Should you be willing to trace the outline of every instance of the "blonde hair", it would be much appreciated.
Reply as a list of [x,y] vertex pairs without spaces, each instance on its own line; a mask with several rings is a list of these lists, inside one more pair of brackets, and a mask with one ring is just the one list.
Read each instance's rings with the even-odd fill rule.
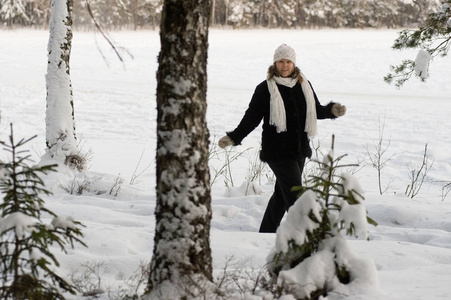
[[[268,79],[272,79],[275,76],[280,76],[280,75],[277,70],[276,63],[275,63],[269,67],[268,70]],[[295,66],[293,71],[291,75],[288,77],[295,79],[297,78],[300,84],[301,82],[302,84],[303,79],[301,75],[301,73],[300,69],[296,66]]]

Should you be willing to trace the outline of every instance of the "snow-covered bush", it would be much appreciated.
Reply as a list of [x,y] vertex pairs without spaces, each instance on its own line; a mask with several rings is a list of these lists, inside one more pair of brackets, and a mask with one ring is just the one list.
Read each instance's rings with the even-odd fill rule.
[[[40,176],[54,171],[55,165],[37,166],[28,166],[30,156],[20,148],[33,138],[16,142],[13,137],[12,125],[9,143],[1,142],[0,143],[11,156],[11,161],[6,163],[0,162],[0,299],[33,299],[37,300],[50,299],[64,299],[63,293],[75,293],[74,287],[57,274],[58,261],[51,251],[51,245],[57,245],[64,253],[67,242],[73,247],[75,242],[85,245],[81,240],[82,234],[80,228],[82,224],[69,217],[65,218],[59,216],[44,207],[44,201],[40,196],[52,194],[46,188]],[[53,218],[50,224],[45,224],[41,219],[41,215]]]
[[372,261],[358,257],[351,252],[342,233],[354,237],[368,239],[368,223],[376,225],[376,222],[369,218],[366,210],[362,203],[364,199],[362,189],[356,179],[350,174],[336,175],[336,170],[350,165],[339,165],[344,155],[335,159],[332,151],[324,157],[323,161],[315,161],[319,165],[320,175],[310,176],[305,187],[299,187],[295,189],[301,192],[301,196],[290,209],[285,220],[278,228],[275,247],[268,257],[268,270],[272,276],[271,281],[284,294],[291,294],[297,299],[317,299],[321,296],[326,296],[333,292],[346,295],[352,294],[362,286],[377,287],[378,283],[377,271]]

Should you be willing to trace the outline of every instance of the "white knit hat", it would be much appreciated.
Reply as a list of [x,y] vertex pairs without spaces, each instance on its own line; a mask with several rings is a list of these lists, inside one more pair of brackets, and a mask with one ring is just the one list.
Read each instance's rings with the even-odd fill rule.
[[282,44],[276,49],[274,54],[273,63],[277,61],[282,59],[286,59],[291,60],[295,65],[296,63],[296,54],[294,49],[289,46],[285,44]]

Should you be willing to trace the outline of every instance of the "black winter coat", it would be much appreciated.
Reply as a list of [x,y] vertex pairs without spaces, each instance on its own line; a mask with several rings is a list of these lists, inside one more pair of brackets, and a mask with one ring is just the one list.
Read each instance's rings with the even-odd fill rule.
[[[311,157],[312,151],[309,144],[309,140],[305,131],[306,107],[306,102],[302,88],[299,82],[292,88],[277,84],[281,95],[283,99],[286,112],[287,130],[286,132],[277,133],[275,126],[269,124],[270,104],[270,95],[266,80],[257,86],[252,97],[250,104],[237,128],[227,134],[233,141],[235,145],[241,144],[242,140],[259,125],[262,119],[264,120],[263,124],[262,141],[260,159],[265,162],[298,159],[302,157]],[[313,92],[315,97],[317,117],[318,119],[337,118],[331,113],[331,109],[334,103],[332,102],[325,106],[320,104],[314,90]]]

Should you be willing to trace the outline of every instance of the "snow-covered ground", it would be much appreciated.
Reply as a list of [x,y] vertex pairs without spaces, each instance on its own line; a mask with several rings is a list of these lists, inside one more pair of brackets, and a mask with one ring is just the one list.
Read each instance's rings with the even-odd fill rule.
[[[264,79],[275,48],[284,42],[296,49],[298,65],[310,80],[323,104],[332,100],[346,105],[349,111],[342,119],[319,121],[319,137],[313,141],[325,154],[329,150],[332,133],[336,136],[335,151],[337,155],[348,154],[345,161],[362,164],[355,174],[366,193],[365,200],[369,215],[380,224],[370,228],[370,241],[349,240],[352,251],[374,260],[378,272],[382,299],[450,299],[451,288],[451,194],[443,200],[442,188],[451,181],[451,117],[451,87],[449,80],[451,65],[449,58],[436,58],[431,65],[430,77],[425,84],[413,78],[400,91],[382,81],[391,64],[398,64],[404,58],[415,59],[416,51],[394,52],[390,47],[398,32],[394,30],[251,30],[245,31],[211,30],[209,51],[208,122],[212,140],[218,140],[226,131],[234,129],[240,120],[256,85]],[[87,226],[83,230],[88,248],[78,246],[66,255],[58,254],[63,275],[68,275],[87,263],[103,264],[102,285],[115,291],[141,263],[150,261],[153,246],[155,195],[156,110],[155,105],[157,58],[159,50],[159,36],[157,31],[138,32],[112,32],[111,37],[129,52],[122,51],[125,60],[122,64],[99,34],[74,32],[71,69],[75,106],[76,130],[83,150],[92,151],[88,178],[65,173],[45,178],[54,195],[46,199],[48,208],[60,215],[70,215]],[[247,172],[258,150],[261,129],[257,128],[235,151],[242,153],[237,160],[231,162],[233,187],[226,188],[223,175],[212,186],[213,218],[211,232],[211,242],[215,271],[220,272],[229,258],[242,267],[253,269],[261,269],[275,242],[275,235],[256,233],[273,187],[271,172],[263,171],[256,194],[245,196]],[[13,122],[16,139],[37,136],[28,146],[36,162],[45,151],[45,80],[48,31],[15,30],[0,32],[0,102],[1,118],[0,139],[5,141],[9,134],[9,123]],[[418,195],[412,199],[404,195],[409,179],[409,168],[418,169],[422,162],[425,144],[432,168]],[[379,194],[377,170],[371,166],[368,153],[373,155],[380,139],[385,150],[382,160],[387,162],[381,176],[383,195]],[[225,162],[225,154],[216,148],[211,163],[213,176]],[[83,195],[72,195],[63,190],[72,184],[85,184]],[[119,177],[124,180],[118,193],[114,182]],[[0,159],[6,159],[7,153],[1,149]]]

